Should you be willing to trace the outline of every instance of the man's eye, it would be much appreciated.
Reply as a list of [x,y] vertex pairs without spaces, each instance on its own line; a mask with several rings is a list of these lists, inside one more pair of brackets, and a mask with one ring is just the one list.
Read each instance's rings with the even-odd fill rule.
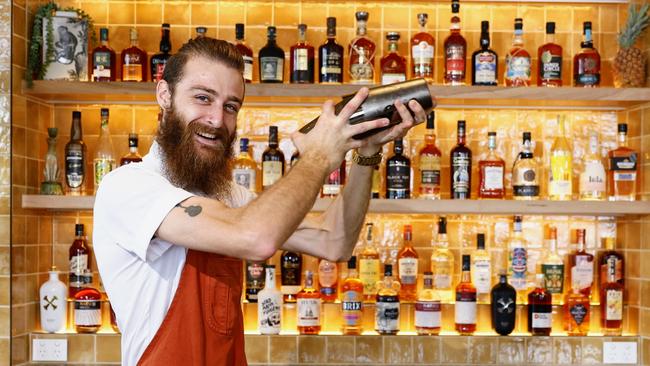
[[206,103],[210,102],[210,98],[207,96],[203,95],[199,95],[194,98],[202,102]]
[[237,113],[239,109],[239,107],[234,105],[228,104],[225,107],[226,110],[232,113]]

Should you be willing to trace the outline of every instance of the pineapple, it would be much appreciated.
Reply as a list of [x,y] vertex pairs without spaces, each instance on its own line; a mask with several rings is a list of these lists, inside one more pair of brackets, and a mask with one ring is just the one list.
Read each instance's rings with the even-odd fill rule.
[[650,9],[650,4],[646,3],[638,8],[634,5],[630,4],[628,10],[628,16],[626,24],[618,36],[619,49],[614,60],[614,69],[616,73],[616,85],[620,87],[644,87],[646,80],[646,57],[642,50],[634,46],[637,39],[649,24],[648,10]]

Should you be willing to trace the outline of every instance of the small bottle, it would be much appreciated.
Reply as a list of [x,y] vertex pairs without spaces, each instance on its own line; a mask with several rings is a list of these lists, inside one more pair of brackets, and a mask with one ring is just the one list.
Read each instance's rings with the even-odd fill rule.
[[625,267],[624,256],[619,252],[615,250],[615,238],[611,237],[604,238],[605,244],[604,243],[605,250],[599,257],[598,263],[599,265],[599,277],[601,286],[607,283],[610,269],[611,262],[613,261],[615,281],[624,286],[624,279]]
[[585,336],[589,333],[590,315],[590,304],[589,297],[582,294],[573,288],[567,296],[565,307],[565,319],[568,319],[567,326],[567,334],[570,336]]
[[283,295],[283,301],[286,303],[296,303],[296,295],[301,289],[302,260],[302,256],[298,253],[290,251],[284,251],[281,256],[281,291]]
[[575,86],[588,87],[595,87],[599,86],[600,80],[600,64],[601,59],[599,53],[593,46],[592,33],[592,22],[587,21],[583,23],[583,31],[584,39],[581,43],[581,51],[574,56],[573,65],[573,77]]
[[322,258],[319,263],[318,272],[319,291],[320,291],[322,301],[327,302],[334,302],[338,297],[337,291],[338,269],[336,262],[332,262]]
[[363,291],[364,297],[364,302],[374,302],[376,293],[376,285],[380,279],[380,259],[373,240],[373,223],[368,222],[366,225],[364,246],[358,255],[359,263],[359,277],[364,287]]
[[528,255],[525,242],[523,238],[522,229],[522,216],[515,216],[514,219],[513,233],[508,242],[508,277],[509,275],[511,285],[517,290],[518,295],[517,302],[520,303],[524,303],[525,294],[527,289],[527,275]]
[[67,319],[67,287],[59,278],[59,273],[54,265],[49,272],[49,279],[41,285],[39,292],[40,310],[40,319],[41,329],[46,332],[51,333],[61,332],[66,329]]
[[417,300],[415,304],[415,328],[418,335],[439,335],[441,328],[441,301],[437,294],[433,288],[433,275],[431,271],[424,271],[424,282],[423,289],[418,293]]
[[314,47],[310,45],[306,42],[306,36],[307,24],[298,24],[298,42],[290,48],[290,53],[291,57],[290,62],[290,83],[314,83]]
[[531,77],[531,58],[529,53],[524,49],[523,34],[523,20],[520,18],[516,18],[514,26],[514,36],[511,49],[506,56],[505,65],[505,73],[504,78],[506,86],[529,86]]
[[400,32],[388,32],[386,36],[388,43],[388,54],[381,58],[380,62],[381,80],[381,84],[384,85],[406,81],[406,60],[403,56],[399,54],[398,47],[398,42],[400,38]]
[[555,43],[555,22],[546,22],[546,43],[538,48],[538,77],[537,86],[558,87],[562,86],[562,59],[563,51],[561,46]]
[[443,302],[450,303],[453,299],[453,291],[452,282],[454,271],[454,255],[449,249],[449,245],[447,235],[447,219],[442,215],[438,220],[438,229],[437,236],[430,262],[431,264],[431,270],[433,274],[434,288]]
[[531,144],[531,132],[523,132],[523,149],[518,155],[513,166],[512,174],[513,194],[513,198],[516,200],[535,200],[539,199],[540,188],[539,181],[538,167],[533,155]]
[[600,298],[601,304],[601,330],[605,336],[620,336],[622,333],[623,311],[624,287],[621,283],[619,283],[616,277],[617,268],[615,260],[609,260],[608,263],[607,279],[606,283],[601,286]]
[[412,74],[412,78],[424,78],[429,82],[433,82],[434,78],[435,39],[432,34],[428,32],[426,26],[428,19],[428,13],[420,13],[416,15],[420,26],[419,32],[414,35],[411,39],[411,56]]
[[246,285],[245,294],[246,300],[250,303],[256,303],[258,300],[258,295],[261,290],[265,287],[265,263],[262,261],[245,261],[246,271]]
[[496,153],[496,132],[490,131],[492,132],[488,132],[488,152],[486,157],[479,161],[479,189],[478,196],[482,199],[503,199],[505,196],[505,161]]
[[418,176],[419,182],[419,198],[430,199],[441,199],[440,178],[441,170],[440,166],[441,152],[436,145],[435,122],[435,112],[431,111],[427,116],[426,129],[426,133],[424,137],[424,146],[419,152]]
[[262,156],[262,182],[263,190],[267,190],[269,188],[283,176],[285,166],[284,153],[279,149],[278,138],[278,130],[277,126],[269,126],[269,140],[267,149],[264,152]]
[[74,295],[74,324],[77,333],[95,333],[101,328],[102,322],[101,299],[101,293],[90,285],[92,282],[92,276],[89,270],[86,270],[84,276],[91,278],[85,280],[86,286]]
[[565,264],[562,258],[557,251],[557,231],[556,227],[549,227],[549,251],[542,261],[541,268],[542,274],[544,275],[545,287],[551,295],[553,300],[553,304],[561,304],[564,291]]
[[586,229],[576,229],[577,240],[577,246],[576,250],[570,253],[568,258],[569,272],[569,282],[571,286],[570,288],[579,292],[588,297],[590,297],[594,278],[594,256],[586,251],[585,246]]
[[343,323],[341,332],[345,335],[360,335],[362,331],[363,299],[364,285],[358,277],[356,266],[356,256],[352,256],[347,264],[348,270],[348,274],[341,287],[341,304]]
[[494,50],[490,49],[489,22],[487,21],[482,21],[481,25],[480,48],[473,53],[472,58],[472,85],[495,86],[497,85],[498,73],[498,56]]
[[246,83],[251,83],[253,79],[253,52],[251,48],[246,44],[245,39],[245,31],[244,24],[240,23],[235,23],[235,31],[236,41],[235,46],[242,56],[244,63],[243,77]]
[[70,291],[69,296],[74,298],[74,292],[78,291],[83,286],[85,278],[83,277],[86,271],[89,270],[91,261],[91,252],[84,231],[84,224],[75,224],[75,239],[69,249],[69,277]]
[[259,67],[260,83],[284,83],[284,51],[277,45],[276,38],[276,33],[277,31],[275,26],[269,26],[267,29],[267,43],[259,52]]
[[96,192],[104,176],[106,175],[116,168],[116,163],[113,146],[109,129],[109,108],[101,108],[101,122],[100,133],[93,163],[94,173],[94,179],[95,190]]
[[355,84],[372,84],[374,81],[374,61],[376,46],[374,42],[366,36],[367,22],[369,17],[369,13],[365,11],[359,11],[355,13],[357,23],[356,36],[350,43],[348,47],[349,61],[350,83]]
[[339,167],[330,173],[326,179],[321,190],[321,198],[331,197],[332,198],[338,196],[341,192],[346,180],[346,160],[344,159]]
[[403,154],[403,140],[401,138],[394,140],[393,149],[394,154],[386,161],[386,199],[410,199],[411,169],[410,159]]
[[258,293],[258,318],[259,330],[261,334],[279,334],[281,329],[282,301],[282,293],[276,289],[276,273],[274,265],[265,265],[265,271],[266,275],[264,288]]
[[141,162],[142,158],[138,151],[138,135],[134,133],[130,133],[128,137],[129,153],[124,156],[120,159],[120,166],[127,165],[127,164]]
[[471,199],[471,183],[472,161],[472,152],[466,145],[466,124],[464,120],[459,120],[457,126],[457,145],[451,150],[450,157],[450,162],[451,170],[450,179],[451,199]]
[[116,79],[116,55],[114,50],[109,45],[108,28],[100,28],[100,45],[93,50],[92,55],[92,81],[98,82],[115,81]]
[[320,292],[313,287],[313,272],[309,270],[305,272],[305,283],[304,287],[297,295],[297,326],[298,330],[301,335],[317,335],[321,329],[321,299]]
[[476,330],[477,298],[476,288],[474,286],[471,281],[471,270],[470,264],[471,262],[470,255],[462,255],[462,267],[461,280],[456,289],[455,318],[455,330],[461,335],[472,335]]
[[558,116],[559,133],[554,140],[551,148],[550,167],[549,175],[548,194],[550,200],[571,200],[573,191],[572,178],[573,165],[572,160],[573,151],[566,137],[565,121],[565,117]]
[[168,60],[171,56],[171,51],[172,47],[170,37],[170,24],[166,23],[163,23],[161,29],[161,39],[159,45],[160,53],[156,54],[152,56],[150,61],[151,67],[151,81],[156,82],[162,79],[165,66]]
[[325,43],[319,47],[319,83],[343,83],[343,69],[344,51],[342,46],[336,42],[336,17],[327,17],[327,39]]
[[542,274],[536,274],[536,286],[528,295],[528,332],[536,336],[549,336],[552,329],[552,298],[544,286],[544,278]]
[[207,33],[207,28],[202,26],[200,26],[195,28],[196,35],[195,39],[197,39],[205,37]]
[[492,327],[499,335],[509,335],[514,329],[516,322],[516,314],[517,294],[515,289],[507,281],[507,276],[505,272],[499,273],[499,282],[491,289],[491,315]]
[[444,62],[445,68],[444,83],[450,85],[461,85],[465,84],[466,72],[466,64],[467,44],[465,39],[460,32],[461,28],[459,15],[460,5],[458,0],[452,0],[451,8],[452,12],[452,16],[450,22],[450,35],[444,40]]
[[237,184],[247,189],[251,192],[256,193],[257,191],[257,173],[258,167],[249,150],[249,138],[240,138],[240,152],[233,162],[233,170],[232,168],[233,181]]
[[588,151],[584,159],[584,165],[579,177],[579,194],[581,200],[604,200],[606,196],[606,174],[604,165],[601,158],[598,140],[598,134],[596,131],[592,131],[589,138],[589,144]]
[[69,142],[65,145],[65,167],[66,183],[69,193],[75,195],[83,194],[84,190],[83,186],[85,178],[86,165],[87,147],[83,140],[82,132],[81,111],[73,111],[70,138]]
[[492,285],[492,275],[491,258],[485,246],[485,233],[478,233],[476,237],[477,241],[477,248],[472,258],[472,268],[471,272],[472,276],[472,282],[476,288],[477,296],[477,301],[482,304],[489,303],[489,298]]
[[401,285],[400,294],[400,300],[403,302],[414,302],[417,298],[417,283],[418,265],[419,257],[412,244],[412,225],[404,225],[403,232],[403,248],[399,251],[397,257],[398,271],[398,279]]
[[121,51],[122,75],[122,81],[134,81],[139,82],[147,80],[146,75],[147,53],[138,46],[138,33],[136,28],[130,28],[130,47]]
[[375,322],[375,330],[382,335],[394,335],[398,333],[400,325],[400,304],[399,299],[400,283],[393,278],[391,263],[384,266],[384,279],[377,283]]
[[623,123],[618,123],[618,147],[608,152],[608,195],[610,201],[632,201],[636,200],[636,192],[637,166],[638,156],[636,151],[628,147],[627,134],[627,124]]

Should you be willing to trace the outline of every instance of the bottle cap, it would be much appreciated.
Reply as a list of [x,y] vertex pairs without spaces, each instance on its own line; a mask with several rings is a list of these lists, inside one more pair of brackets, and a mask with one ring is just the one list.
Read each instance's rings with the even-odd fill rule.
[[56,138],[58,134],[58,128],[54,127],[49,127],[48,130],[48,137],[51,138]]
[[408,241],[412,240],[412,225],[408,224],[405,224],[403,228],[403,236],[404,240],[408,240]]
[[276,266],[273,264],[265,264],[264,267],[266,269],[275,269]]
[[100,113],[101,117],[104,118],[108,118],[109,116],[109,109],[107,108],[101,108]]
[[555,22],[546,22],[546,34],[555,34]]
[[435,129],[435,112],[432,110],[431,112],[427,114],[426,129],[431,129],[429,130]]
[[387,276],[392,276],[392,264],[385,264],[384,267],[384,275]]
[[584,22],[583,23],[583,34],[585,34],[587,29],[591,30],[592,28],[592,22],[590,21],[586,21]]
[[244,39],[245,31],[244,24],[242,23],[236,23],[235,25],[235,29],[236,39],[238,40],[242,40]]
[[452,13],[456,14],[459,13],[460,5],[458,0],[452,0],[451,9],[452,9]]
[[466,254],[462,255],[462,271],[469,271],[470,269],[471,261],[471,257],[469,254]]
[[488,137],[492,137],[492,136],[496,137],[496,132],[494,131],[489,131],[488,133]]
[[356,20],[358,21],[362,21],[367,22],[369,17],[369,13],[366,11],[359,11],[355,13]]
[[170,24],[168,23],[163,23],[161,26],[162,29],[165,30],[170,30]]
[[489,30],[489,21],[485,21],[485,20],[481,22],[481,31],[484,32],[488,32]]
[[486,249],[485,248],[485,234],[483,233],[478,233],[477,236],[477,249],[482,250]]
[[347,268],[350,269],[355,269],[356,267],[356,263],[357,259],[356,256],[351,256],[347,263]]
[[138,135],[134,133],[130,133],[128,137],[128,139],[129,147],[138,147]]
[[241,138],[240,141],[240,151],[243,152],[247,152],[248,150],[249,139],[247,138]]
[[584,229],[577,229],[576,231],[577,239],[577,243],[580,244],[585,244],[586,234],[586,230]]
[[438,234],[446,234],[447,232],[447,222],[446,217],[442,216],[440,216],[438,222]]
[[81,112],[79,111],[73,111],[72,114],[72,118],[75,119],[81,119]]
[[100,28],[100,41],[108,41],[108,28]]
[[428,20],[428,14],[426,13],[418,13],[417,16],[418,22],[420,26],[425,26]]
[[526,141],[531,141],[531,132],[523,132],[523,139],[524,143]]
[[394,140],[394,149],[395,151],[400,150],[400,152],[403,148],[403,142],[402,138],[397,138],[399,139]]
[[75,232],[76,236],[83,236],[84,234],[84,224],[75,224]]
[[619,123],[618,126],[618,132],[621,133],[627,133],[628,131],[628,127],[626,123]]
[[336,34],[336,18],[334,17],[328,17],[326,21],[327,25],[327,36],[335,36]]
[[515,18],[514,29],[517,30],[523,30],[523,19],[521,18]]
[[298,28],[299,32],[303,32],[302,33],[306,32],[307,28],[307,25],[305,24],[298,24]]
[[200,26],[195,28],[196,32],[199,36],[204,36],[207,32],[207,27]]
[[386,35],[386,39],[389,41],[398,41],[400,38],[400,33],[398,32],[388,32]]
[[269,129],[269,139],[277,141],[278,137],[278,127],[276,126],[270,126]]
[[267,29],[267,37],[271,39],[275,39],[277,31],[276,27],[274,26],[268,26]]
[[464,120],[459,120],[458,119],[457,124],[458,129],[465,129],[466,125],[466,121]]
[[423,274],[425,276],[433,276],[433,272],[429,271],[424,271]]

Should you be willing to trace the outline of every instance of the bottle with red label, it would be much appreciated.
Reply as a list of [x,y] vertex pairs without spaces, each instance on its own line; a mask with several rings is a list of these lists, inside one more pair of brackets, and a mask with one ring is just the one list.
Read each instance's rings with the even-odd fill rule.
[[450,30],[450,35],[444,40],[444,62],[445,68],[444,83],[450,85],[461,85],[465,84],[466,72],[466,60],[467,44],[465,39],[460,32],[461,28],[459,15],[460,5],[458,0],[452,0],[452,14]]
[[472,85],[495,86],[497,85],[498,72],[498,56],[495,51],[490,48],[489,23],[488,21],[482,21],[481,25],[480,48],[474,52],[471,59],[472,65]]
[[319,287],[321,298],[324,302],[334,302],[337,298],[337,290],[338,268],[336,262],[332,262],[325,259],[321,259],[319,264],[318,271],[318,277]]
[[599,86],[600,80],[600,66],[601,60],[600,55],[596,49],[594,48],[592,36],[592,21],[587,21],[583,23],[583,31],[584,39],[581,43],[581,51],[574,56],[573,65],[573,71],[574,85],[584,87],[595,87]]
[[471,281],[471,260],[470,255],[462,255],[462,267],[461,280],[456,289],[455,316],[455,327],[457,332],[462,335],[471,335],[476,331],[477,321],[477,292],[476,288]]
[[523,18],[516,18],[514,26],[514,35],[511,49],[506,56],[504,81],[506,86],[529,86],[531,77],[531,57],[527,50],[524,49],[523,32]]
[[69,295],[72,299],[76,292],[80,291],[86,283],[85,272],[90,269],[91,258],[91,254],[84,231],[84,224],[75,224],[75,238],[69,250]]
[[165,66],[168,60],[171,56],[170,52],[172,48],[170,38],[170,25],[167,23],[163,23],[161,29],[161,40],[159,46],[160,53],[156,54],[152,56],[150,61],[151,69],[151,81],[157,82],[162,79]]

